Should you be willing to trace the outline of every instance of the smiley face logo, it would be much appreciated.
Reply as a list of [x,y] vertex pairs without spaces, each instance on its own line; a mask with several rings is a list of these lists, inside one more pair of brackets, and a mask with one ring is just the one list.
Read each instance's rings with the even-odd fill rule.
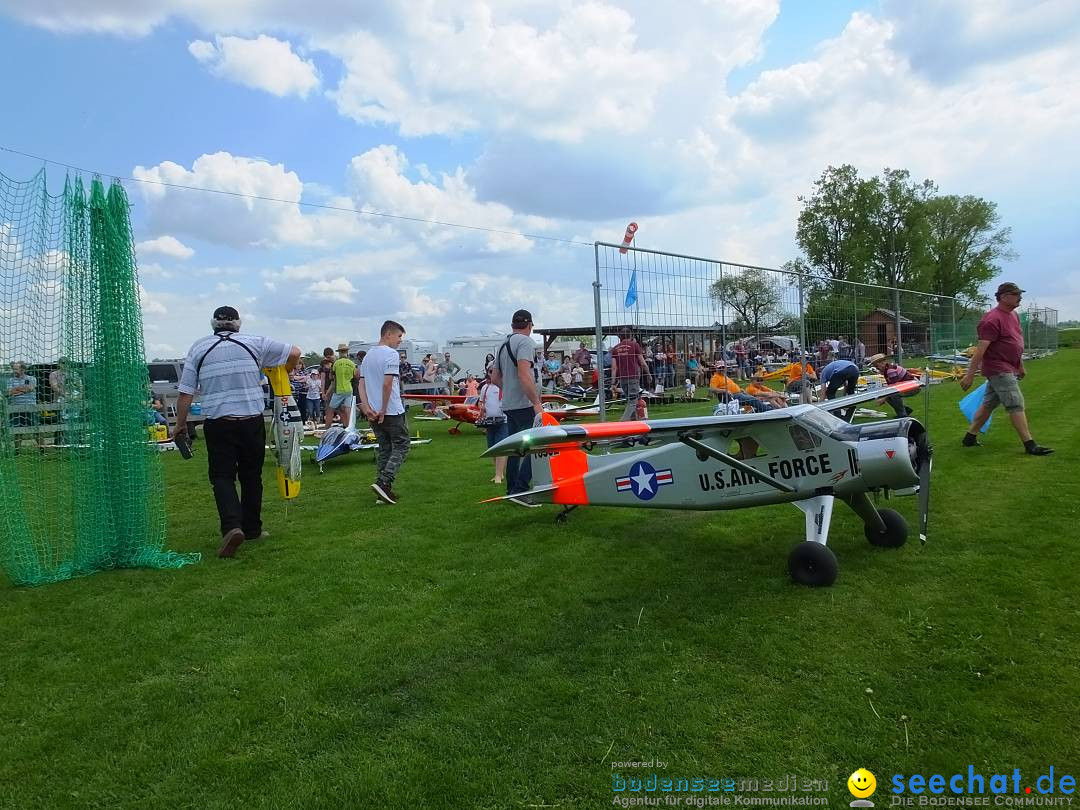
[[872,795],[876,789],[876,779],[873,774],[864,768],[860,768],[851,774],[847,782],[848,788],[851,794],[857,798],[863,799]]

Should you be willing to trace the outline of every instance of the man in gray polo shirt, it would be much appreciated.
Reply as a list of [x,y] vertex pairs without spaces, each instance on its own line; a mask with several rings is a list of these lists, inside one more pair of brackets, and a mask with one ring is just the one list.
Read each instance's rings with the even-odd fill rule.
[[[531,336],[533,325],[531,312],[520,308],[512,317],[512,333],[497,351],[491,379],[493,384],[499,387],[502,393],[502,407],[507,419],[508,431],[511,435],[539,424],[543,409],[537,390],[533,368],[536,345]],[[507,460],[506,475],[507,495],[516,496],[530,489],[531,473],[531,458],[511,456]],[[512,497],[510,501],[520,506],[533,507],[540,506],[523,497]]]
[[[173,437],[187,438],[187,416],[194,394],[200,390],[210,480],[219,516],[222,541],[218,557],[233,557],[241,543],[261,536],[262,474],[266,437],[263,413],[265,404],[261,384],[262,368],[284,365],[291,372],[302,353],[298,347],[260,336],[238,334],[241,322],[237,309],[224,305],[214,311],[211,321],[212,334],[195,342],[188,352],[178,389],[177,416]],[[237,479],[241,485],[239,498],[235,486]]]

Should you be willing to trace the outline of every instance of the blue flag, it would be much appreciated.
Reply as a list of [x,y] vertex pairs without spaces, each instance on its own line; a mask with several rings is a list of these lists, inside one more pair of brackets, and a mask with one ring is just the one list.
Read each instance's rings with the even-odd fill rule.
[[[988,383],[984,382],[982,385],[974,389],[959,401],[959,408],[964,415],[969,421],[973,420],[975,413],[982,401]],[[992,419],[992,415],[985,423],[980,431],[984,433],[989,429]]]
[[638,298],[636,276],[636,267],[632,272],[631,278],[624,302],[624,308],[629,308],[635,305]]

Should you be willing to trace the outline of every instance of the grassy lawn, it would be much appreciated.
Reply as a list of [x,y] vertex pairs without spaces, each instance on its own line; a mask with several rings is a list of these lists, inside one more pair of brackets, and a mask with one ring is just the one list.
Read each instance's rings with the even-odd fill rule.
[[[790,583],[785,557],[803,535],[803,515],[789,505],[717,514],[584,508],[556,527],[554,507],[532,510],[476,503],[498,492],[478,431],[448,437],[445,424],[413,423],[435,442],[413,449],[398,482],[399,506],[375,506],[372,463],[360,453],[306,470],[303,495],[286,510],[268,474],[265,519],[272,538],[242,547],[237,560],[217,560],[215,514],[201,444],[194,460],[165,457],[171,549],[203,551],[204,562],[178,571],[123,570],[31,590],[0,584],[0,807],[363,807],[428,808],[611,807],[613,761],[662,759],[668,777],[827,778],[829,804],[847,803],[846,776],[862,765],[878,775],[877,807],[887,806],[891,774],[981,772],[1080,774],[1080,671],[1077,468],[1080,434],[1071,398],[1080,367],[1080,349],[1030,363],[1024,389],[1035,437],[1058,450],[1048,458],[1028,458],[1001,411],[980,448],[960,448],[964,426],[955,382],[932,387],[929,429],[936,447],[930,543],[888,550],[869,546],[854,515],[838,504],[829,541],[840,560],[840,578],[832,588],[811,590]],[[658,408],[654,416],[706,411],[699,405]],[[916,498],[891,501],[914,524]],[[619,768],[625,778],[651,771]],[[922,397],[908,401],[925,417]]]

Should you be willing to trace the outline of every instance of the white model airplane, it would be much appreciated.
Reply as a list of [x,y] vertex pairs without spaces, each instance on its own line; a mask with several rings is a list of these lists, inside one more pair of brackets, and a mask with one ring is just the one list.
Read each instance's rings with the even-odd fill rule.
[[[841,499],[864,521],[867,540],[877,546],[901,546],[909,530],[903,517],[894,510],[877,508],[868,493],[881,491],[920,495],[920,539],[926,543],[932,452],[924,425],[910,417],[852,425],[833,414],[853,411],[856,405],[895,394],[909,394],[924,384],[912,381],[837,399],[751,414],[574,425],[550,423],[512,435],[494,446],[483,455],[531,455],[533,460],[534,488],[529,492],[495,499],[525,496],[535,503],[551,502],[565,507],[556,520],[561,521],[580,504],[702,510],[721,510],[790,502],[805,513],[806,541],[795,547],[787,563],[793,580],[813,587],[834,583],[838,568],[835,554],[826,546],[834,500]],[[636,448],[625,452],[609,452],[620,447]]]

